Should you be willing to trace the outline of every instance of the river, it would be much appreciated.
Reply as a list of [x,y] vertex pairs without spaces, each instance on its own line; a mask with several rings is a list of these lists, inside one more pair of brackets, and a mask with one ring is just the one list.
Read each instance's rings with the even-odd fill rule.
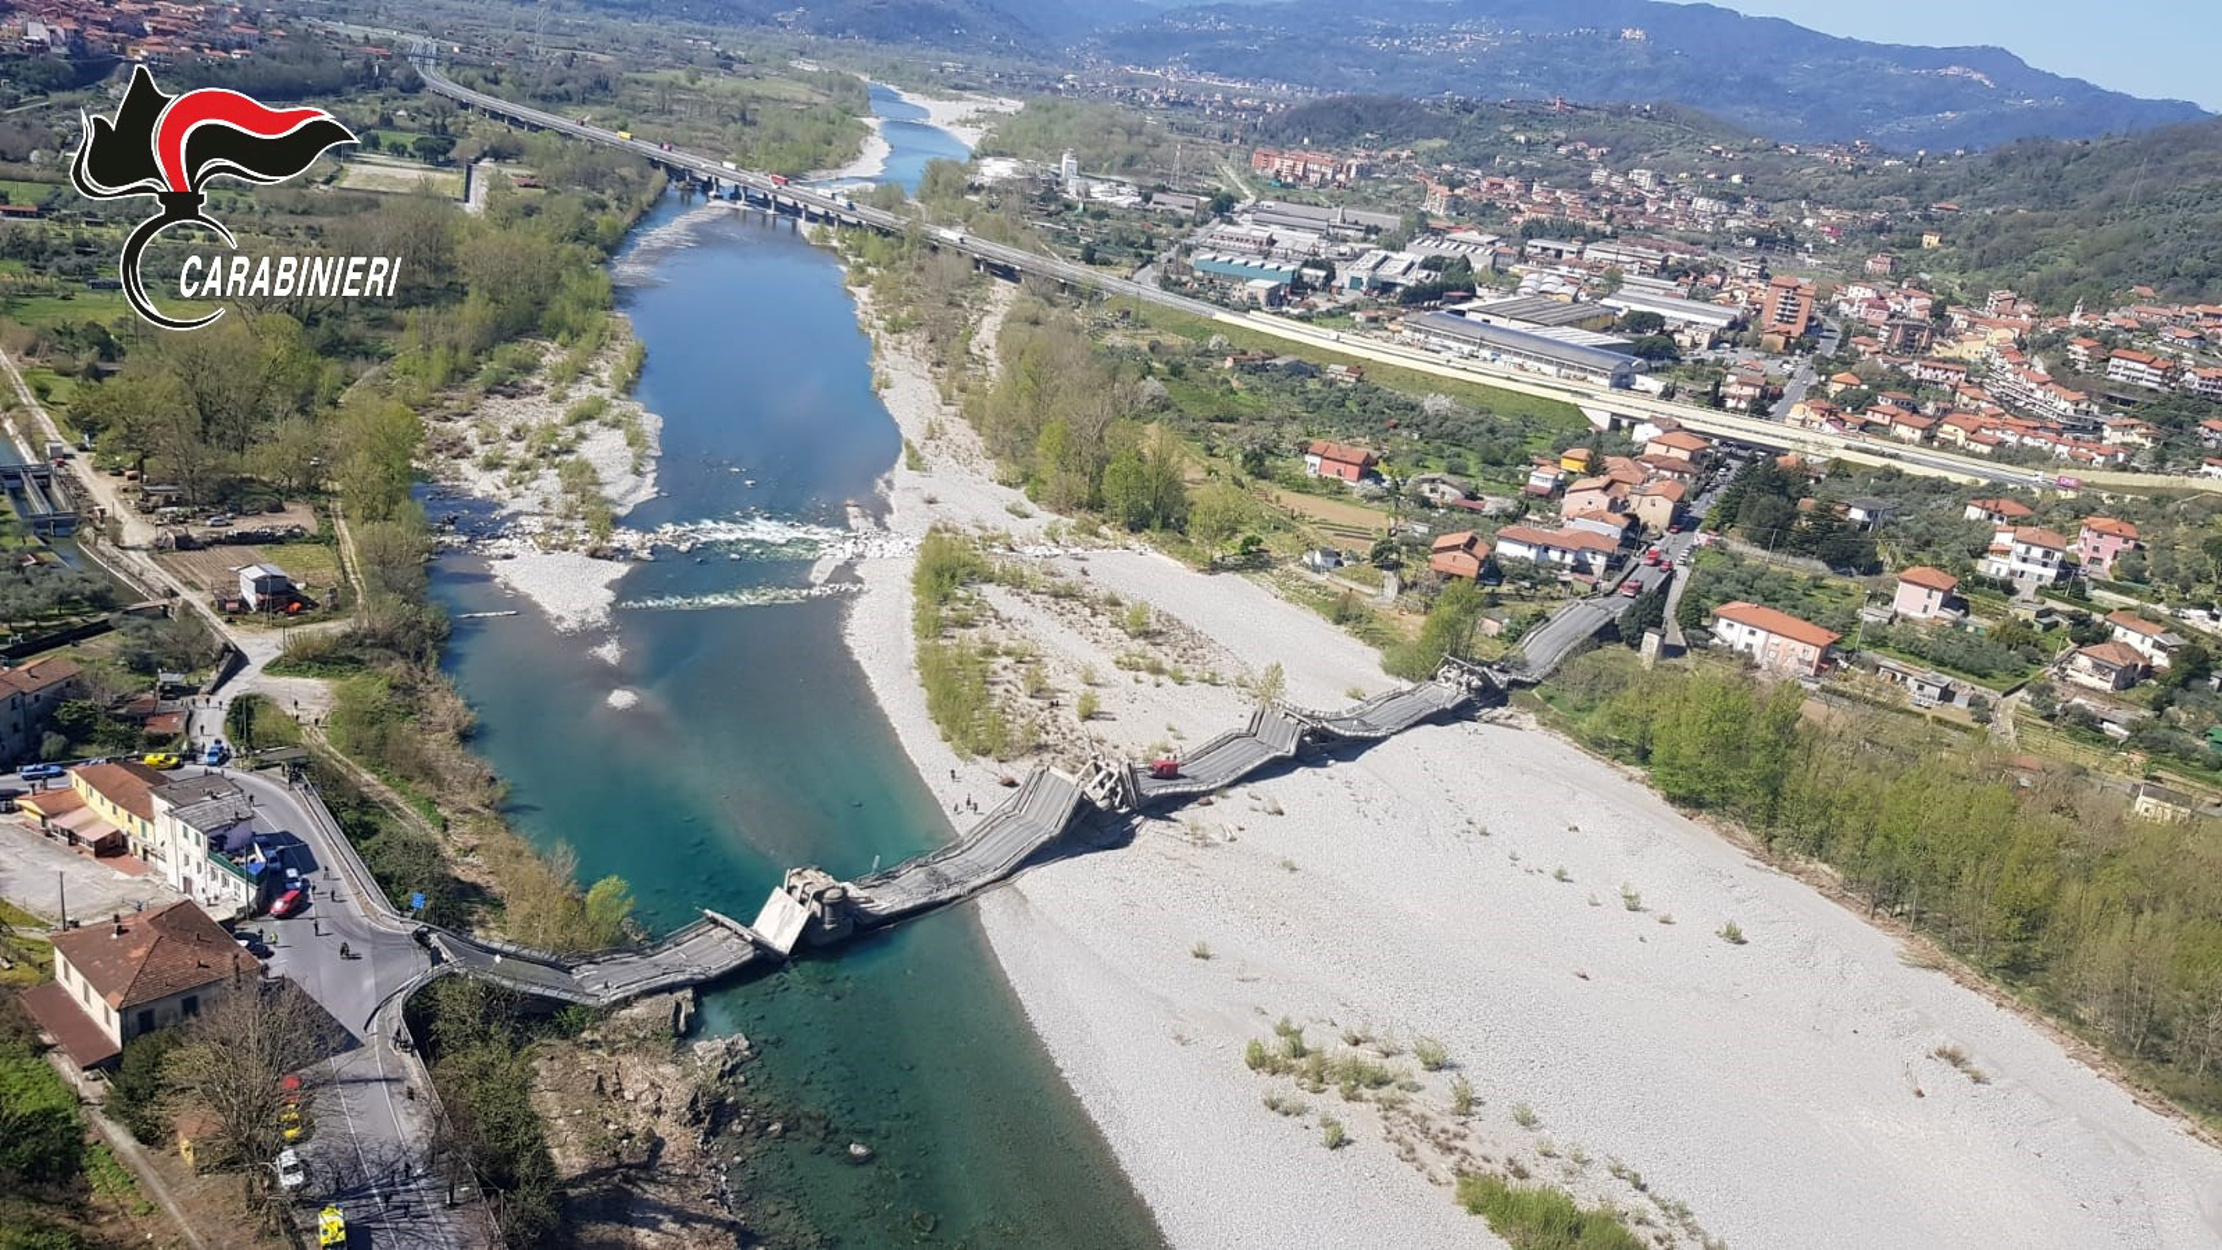
[[[759,603],[807,586],[811,550],[842,522],[845,502],[876,509],[875,483],[900,454],[900,437],[872,389],[870,351],[833,255],[800,241],[788,223],[718,210],[683,248],[640,257],[649,278],[621,289],[620,303],[649,352],[637,394],[664,419],[659,497],[625,518],[632,527],[741,521],[744,533],[631,569],[619,586],[617,665],[587,655],[589,637],[556,635],[539,615],[459,621],[445,664],[481,722],[476,746],[510,786],[514,822],[538,844],[574,847],[584,880],[615,872],[633,885],[640,918],[658,932],[686,923],[704,906],[749,919],[786,867],[814,862],[846,877],[938,845],[954,832],[905,756],[841,637],[842,596]],[[1157,1244],[1153,1223],[1026,1023],[969,909],[960,908],[793,963],[778,974],[707,995],[699,1026],[707,1033],[745,1032],[763,1054],[748,1070],[750,1098],[785,1125],[734,1174],[745,1219],[774,1245],[822,1237],[846,1246],[1119,1247]],[[914,183],[928,158],[965,155],[951,136],[896,114],[912,107],[875,87],[893,152],[887,177]],[[458,553],[435,566],[435,594],[456,614],[514,607],[475,557]],[[674,196],[643,221],[643,233],[691,211]],[[878,1156],[861,1167],[846,1157],[851,1140]]]

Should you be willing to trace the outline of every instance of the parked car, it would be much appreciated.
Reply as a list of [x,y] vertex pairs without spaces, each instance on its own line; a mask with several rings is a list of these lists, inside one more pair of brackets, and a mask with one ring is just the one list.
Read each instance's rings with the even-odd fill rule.
[[269,956],[271,952],[269,947],[259,934],[251,931],[235,931],[233,935],[235,941],[247,952],[260,958]]
[[208,766],[221,766],[229,760],[231,752],[227,744],[219,740],[210,742],[202,753],[201,764]]
[[307,1170],[297,1151],[290,1146],[280,1152],[275,1162],[275,1169],[279,1185],[282,1190],[289,1192],[303,1188],[307,1182]]
[[296,914],[306,905],[307,895],[303,889],[296,887],[286,890],[272,905],[268,914],[277,918],[285,918]]
[[229,514],[219,513],[208,518],[205,524],[211,527],[227,527],[233,524],[235,518]]
[[18,771],[18,776],[27,781],[41,781],[55,779],[61,777],[65,771],[61,766],[48,763],[26,765]]
[[306,1122],[299,1107],[294,1105],[287,1105],[280,1108],[278,1115],[278,1122],[282,1135],[287,1142],[298,1141],[306,1131]]
[[139,762],[150,768],[161,770],[175,769],[184,762],[178,754],[167,752],[158,752],[144,755]]
[[343,1212],[336,1206],[327,1206],[320,1213],[318,1223],[318,1246],[323,1247],[345,1246],[347,1240],[347,1228]]

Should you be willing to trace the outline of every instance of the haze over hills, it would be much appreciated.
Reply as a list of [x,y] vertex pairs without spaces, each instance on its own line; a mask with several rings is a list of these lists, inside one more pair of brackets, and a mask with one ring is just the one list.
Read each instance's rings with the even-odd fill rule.
[[2032,135],[2075,138],[2140,130],[2206,115],[2189,102],[2144,99],[2032,68],[2010,52],[1995,47],[1939,48],[1881,44],[1826,35],[1778,18],[1749,17],[1714,5],[1631,0],[1267,0],[1199,5],[1180,0],[814,0],[589,0],[601,9],[786,28],[823,36],[1024,53],[1049,63],[1075,53],[1114,65],[1133,65],[1323,91],[1534,99],[1558,96],[1587,103],[1670,103],[1702,109],[1769,137],[1791,141],[1870,140],[1895,150],[1989,147]]
[[1782,19],[1749,17],[1711,5],[1624,0],[1292,0],[1285,4],[1187,8],[1096,32],[1089,51],[1113,63],[1178,66],[1203,74],[1280,82],[1313,89],[1428,95],[1444,91],[1478,98],[1562,96],[1586,102],[1671,102],[1703,109],[1780,140],[1799,141],[1870,139],[1893,149],[1985,147],[2032,135],[2081,137],[2135,130],[2205,115],[2189,102],[2145,100],[2033,68],[1999,48],[1929,48],[1879,44],[1821,34]]

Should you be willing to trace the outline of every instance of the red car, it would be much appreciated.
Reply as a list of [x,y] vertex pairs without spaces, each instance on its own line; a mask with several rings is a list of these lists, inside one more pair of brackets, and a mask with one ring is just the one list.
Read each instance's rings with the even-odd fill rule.
[[284,918],[297,913],[307,903],[307,896],[303,888],[295,887],[286,891],[271,906],[269,914],[277,918]]
[[1630,578],[1621,585],[1620,594],[1625,597],[1637,597],[1643,592],[1644,585],[1641,579]]

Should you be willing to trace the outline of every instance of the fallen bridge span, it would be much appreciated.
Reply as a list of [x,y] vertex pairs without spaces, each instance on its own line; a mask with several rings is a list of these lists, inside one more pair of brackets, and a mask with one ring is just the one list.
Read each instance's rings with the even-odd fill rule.
[[1433,679],[1390,691],[1336,712],[1311,711],[1274,702],[1256,708],[1246,725],[1208,740],[1171,769],[1098,758],[1078,777],[1040,766],[974,826],[942,848],[848,881],[813,866],[790,869],[751,925],[706,910],[699,920],[649,945],[573,956],[536,951],[432,926],[419,927],[417,938],[438,956],[431,975],[459,974],[477,977],[524,994],[596,1007],[775,967],[802,946],[823,946],[963,901],[1010,878],[1049,854],[1077,827],[1116,814],[1154,811],[1224,790],[1269,766],[1298,758],[1309,746],[1382,740],[1502,692],[1509,680],[1500,670],[1448,660]]

